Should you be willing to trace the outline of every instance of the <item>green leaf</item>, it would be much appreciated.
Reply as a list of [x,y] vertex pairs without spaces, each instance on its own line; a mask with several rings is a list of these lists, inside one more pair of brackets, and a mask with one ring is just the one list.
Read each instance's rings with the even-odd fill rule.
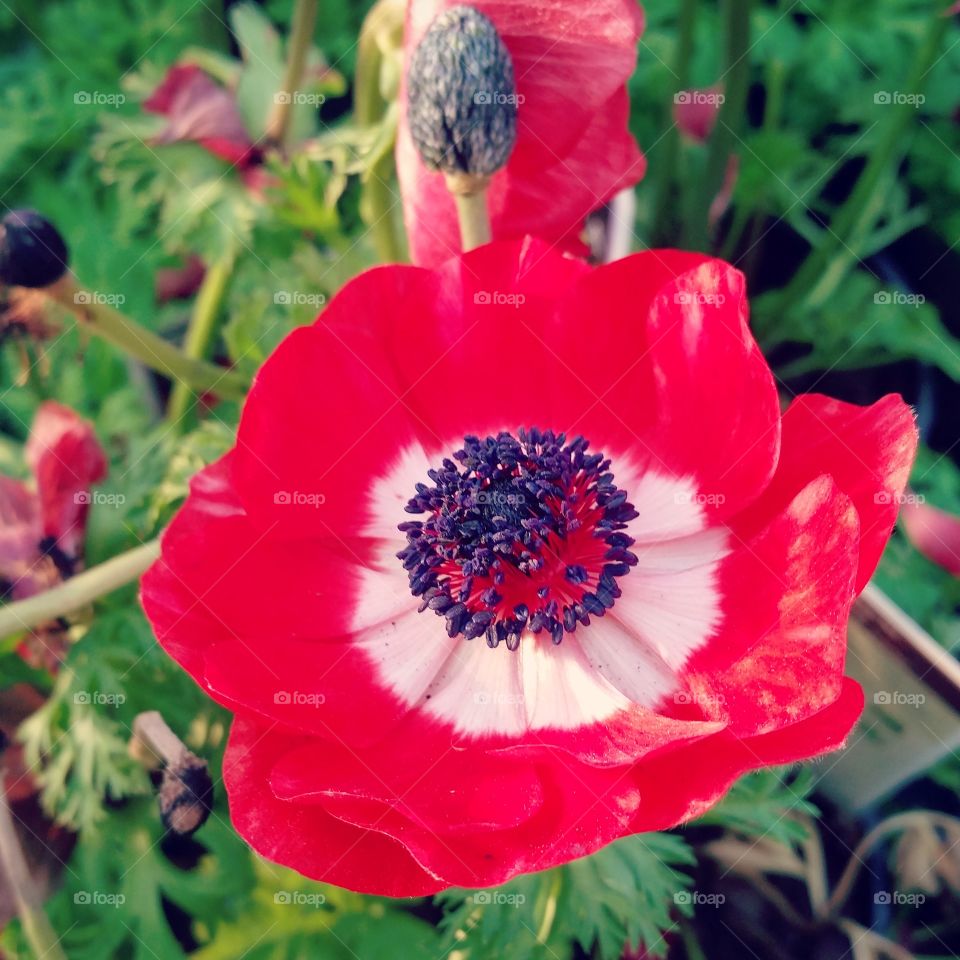
[[329,885],[311,881],[281,867],[257,859],[255,863],[256,883],[245,903],[244,911],[218,927],[215,939],[192,956],[197,960],[233,960],[241,956],[248,960],[298,960],[306,956],[334,960],[353,960],[388,956],[431,957],[440,955],[436,930],[428,924],[405,912],[397,902],[362,896]]
[[[267,17],[253,3],[242,3],[230,8],[229,18],[241,50],[244,65],[237,87],[237,103],[246,128],[255,141],[263,137],[268,119],[275,106],[275,97],[283,86],[286,69],[286,57],[279,33]],[[322,101],[319,97],[313,103],[302,95],[343,91],[342,77],[334,71],[324,71],[324,60],[314,48],[307,54],[302,89],[295,92],[301,96],[293,102],[290,114],[289,140],[295,143],[306,139],[317,130],[317,108]]]
[[153,792],[143,769],[130,758],[127,748],[135,716],[143,710],[158,709],[173,727],[184,732],[194,723],[211,732],[224,715],[158,646],[140,608],[118,594],[101,603],[89,630],[72,644],[47,702],[20,726],[17,736],[24,746],[24,756],[41,790],[41,800],[46,811],[60,823],[82,831],[98,827],[109,815],[109,803]]
[[587,857],[548,871],[522,876],[496,889],[472,892],[448,891],[438,897],[446,912],[442,924],[449,949],[460,951],[468,958],[505,955],[518,960],[551,955],[568,956],[575,943],[588,952],[595,950],[598,957],[615,960],[626,950],[644,949],[655,958],[666,954],[665,934],[675,926],[675,914],[689,915],[691,908],[683,894],[692,881],[677,868],[693,865],[695,857],[682,838],[673,834],[651,833],[624,838]]
[[777,374],[784,379],[815,370],[857,369],[910,358],[923,360],[936,366],[953,379],[960,382],[960,341],[947,330],[934,307],[919,296],[906,294],[892,286],[883,287],[869,274],[854,271],[838,288],[826,306],[815,311],[798,309],[786,315],[771,313],[767,297],[756,298],[754,307],[758,337],[766,350],[785,341],[810,344],[810,352],[777,369]]
[[215,812],[194,840],[176,849],[179,864],[167,855],[164,833],[153,798],[143,798],[111,813],[109,825],[97,830],[85,830],[65,873],[62,886],[46,906],[52,922],[62,938],[62,947],[71,960],[102,960],[106,957],[123,957],[132,960],[181,960],[185,952],[168,919],[169,904],[187,910],[196,930],[210,934],[239,913],[254,883],[250,852],[231,829],[225,811]]
[[807,830],[789,814],[800,813],[815,817],[819,814],[816,806],[807,799],[813,788],[814,780],[812,767],[766,769],[748,774],[738,780],[719,803],[690,825],[717,825],[741,834],[766,837],[785,844],[804,841]]
[[29,666],[16,652],[2,652],[0,656],[0,690],[23,682],[29,684],[42,693],[48,693],[51,688],[51,681],[49,676],[44,672]]

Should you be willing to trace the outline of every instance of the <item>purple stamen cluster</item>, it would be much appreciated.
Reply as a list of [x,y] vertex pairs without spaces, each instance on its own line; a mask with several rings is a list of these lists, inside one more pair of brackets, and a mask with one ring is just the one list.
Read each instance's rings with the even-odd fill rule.
[[[411,592],[421,599],[420,611],[430,609],[446,619],[447,634],[472,639],[484,634],[491,648],[503,641],[512,650],[518,647],[522,630],[548,631],[556,644],[579,623],[588,625],[590,613],[601,617],[621,593],[615,580],[638,561],[628,549],[634,541],[624,531],[628,522],[639,515],[615,484],[609,461],[600,453],[588,454],[588,441],[579,436],[567,443],[565,434],[534,428],[483,438],[466,436],[463,447],[427,473],[432,485],[420,482],[405,509],[410,514],[428,514],[427,519],[400,523],[408,544],[398,555],[408,573]],[[544,567],[547,544],[561,544],[582,525],[580,509],[585,497],[591,497],[597,509],[590,518],[593,536],[605,541],[604,564],[593,592],[584,589],[578,602],[562,604],[546,582],[538,588],[536,610],[521,602],[507,612],[499,608],[504,600],[497,588],[504,584],[506,564],[532,578]],[[584,566],[572,562],[564,570],[565,581],[575,590],[591,578]],[[492,585],[471,600],[476,578],[492,581]],[[450,574],[452,565],[460,569],[455,583]]]

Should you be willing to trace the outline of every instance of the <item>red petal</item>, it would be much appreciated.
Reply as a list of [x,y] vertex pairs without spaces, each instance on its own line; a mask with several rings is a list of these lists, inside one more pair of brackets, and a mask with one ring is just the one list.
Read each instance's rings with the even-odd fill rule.
[[765,735],[739,740],[726,733],[698,742],[686,750],[668,754],[647,764],[642,771],[641,788],[646,799],[633,823],[633,830],[663,830],[699,816],[719,800],[740,776],[751,770],[809,759],[842,746],[863,710],[863,692],[855,681],[845,678],[837,699],[823,710],[804,720]]
[[[335,537],[359,534],[370,519],[369,486],[401,451],[416,442],[407,401],[376,334],[378,316],[391,315],[399,331],[424,300],[422,291],[431,276],[414,268],[387,267],[369,271],[346,286],[312,327],[296,329],[262,367],[247,400],[239,426],[234,477],[249,514],[275,535]],[[407,325],[405,336],[416,335]]]
[[819,712],[835,700],[842,684],[848,615],[853,599],[858,553],[858,516],[850,501],[827,476],[811,482],[757,538],[737,545],[721,567],[720,592],[723,597],[724,621],[707,646],[693,655],[685,671],[689,690],[711,719],[726,720],[731,731],[741,737],[769,732]]
[[582,764],[554,763],[549,768],[552,807],[558,819],[550,824],[552,832],[530,845],[531,836],[517,838],[516,845],[528,844],[521,854],[524,872],[545,869],[588,854],[614,840],[634,833],[666,829],[700,815],[716,803],[739,777],[750,770],[809,758],[841,746],[863,709],[863,694],[856,682],[847,680],[836,700],[825,709],[803,721],[767,735],[740,740],[725,732],[689,743],[674,750],[665,750],[631,767],[600,771]]
[[210,694],[221,703],[239,712],[253,712],[289,727],[311,733],[325,740],[366,747],[382,738],[409,708],[381,685],[370,661],[352,643],[331,641],[310,643],[272,638],[243,643],[225,641],[206,648],[201,680]]
[[[379,738],[406,708],[376,682],[371,663],[351,642],[334,640],[349,633],[365,545],[358,541],[338,552],[318,540],[279,541],[249,522],[231,484],[231,455],[200,472],[191,483],[191,495],[162,538],[162,558],[142,577],[141,598],[160,644],[219,702],[325,736],[357,742]],[[402,612],[417,617],[409,594]]]
[[784,414],[782,447],[776,474],[762,498],[737,522],[740,535],[747,538],[782,510],[802,487],[818,476],[828,472],[856,507],[860,520],[860,558],[856,586],[858,593],[872,576],[893,527],[914,458],[918,439],[913,413],[898,395],[888,395],[867,408],[811,394],[797,397]]
[[[773,472],[780,440],[779,408],[772,375],[748,328],[743,275],[722,261],[672,250],[655,250],[628,257],[590,273],[566,296],[549,347],[555,366],[572,370],[592,387],[592,398],[582,406],[583,418],[571,426],[592,439],[599,450],[613,436],[615,449],[632,450],[640,468],[651,467],[669,475],[695,477],[708,516],[728,516],[759,495]],[[591,325],[588,337],[578,327],[587,317],[603,317],[604,323]]]
[[380,833],[357,829],[329,815],[319,806],[283,802],[273,796],[268,783],[270,771],[278,756],[306,740],[289,736],[251,719],[236,717],[233,722],[224,762],[223,775],[230,802],[231,819],[238,832],[262,856],[299,871],[306,876],[362,892],[387,896],[420,896],[435,892],[445,886],[417,864],[401,845]]
[[[566,251],[583,254],[581,235],[586,214],[608,202],[620,191],[637,183],[645,175],[647,162],[628,130],[630,102],[626,88],[619,88],[591,118],[589,124],[571,150],[540,170],[536,176],[512,177],[505,174],[495,175],[490,186],[489,200],[494,237],[519,237],[529,233],[555,241]],[[582,195],[581,204],[557,203],[558,198],[568,198],[572,193]],[[435,229],[427,234],[428,243],[434,239]]]
[[[409,429],[401,423],[395,397],[401,396],[425,447],[446,453],[464,434],[534,425],[586,435],[595,449],[614,454],[625,451],[667,474],[696,478],[708,515],[727,516],[760,494],[773,470],[779,438],[779,409],[772,376],[747,328],[742,276],[726,264],[698,255],[665,250],[639,254],[593,272],[536,241],[491,244],[450,262],[434,275],[407,268],[384,268],[362,276],[336,297],[319,321],[348,355],[347,374],[331,368],[332,350],[314,351],[306,361],[307,348],[279,352],[264,368],[285,386],[269,387],[272,404],[258,435],[269,435],[315,478],[328,472],[286,430],[302,438],[323,414],[325,397],[309,381],[333,381],[352,401],[344,411],[343,425],[361,436],[388,413],[399,440],[409,442]],[[257,453],[247,469],[262,472],[267,493],[276,489],[277,458],[243,431],[255,402],[250,402],[240,437]],[[365,474],[356,468],[349,479],[378,472],[379,463],[368,461]],[[301,522],[311,524],[332,511],[314,511]],[[372,302],[396,305],[392,312],[370,310]],[[385,366],[374,378],[354,357],[364,356],[366,368]],[[584,317],[605,318],[585,331]],[[275,397],[283,392],[291,398],[280,410]],[[349,518],[359,524],[364,516],[350,510]],[[394,444],[384,439],[387,458]],[[389,370],[380,355],[393,358]]]
[[392,733],[389,741],[364,751],[362,755],[336,745],[314,742],[285,755],[273,769],[270,782],[275,793],[283,799],[301,802],[372,801],[389,807],[417,828],[448,835],[514,828],[534,817],[545,801],[543,788],[537,769],[525,759],[499,757],[493,762],[481,751],[451,749],[450,740],[442,731],[412,719]]

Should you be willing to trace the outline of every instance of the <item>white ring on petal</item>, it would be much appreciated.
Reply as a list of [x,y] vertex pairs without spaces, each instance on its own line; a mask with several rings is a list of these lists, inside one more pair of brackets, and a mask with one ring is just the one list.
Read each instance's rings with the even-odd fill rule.
[[[629,526],[639,564],[617,581],[623,592],[611,611],[553,645],[547,633],[523,635],[519,649],[512,653],[502,644],[492,651],[481,637],[471,641],[446,636],[445,620],[428,611],[417,613],[418,600],[409,595],[408,577],[395,555],[407,542],[396,526],[409,518],[403,509],[417,483],[428,482],[427,472],[438,458],[417,445],[404,450],[370,489],[371,522],[361,533],[381,540],[377,561],[362,570],[358,604],[352,619],[357,644],[366,651],[383,685],[411,707],[453,727],[461,736],[519,735],[547,729],[570,730],[604,721],[633,706],[651,707],[678,690],[676,671],[715,631],[722,613],[716,572],[728,549],[725,529],[708,528],[694,482],[688,478],[671,478],[655,470],[613,469],[618,484],[642,515]],[[383,616],[405,592],[409,599],[409,608],[395,617]]]

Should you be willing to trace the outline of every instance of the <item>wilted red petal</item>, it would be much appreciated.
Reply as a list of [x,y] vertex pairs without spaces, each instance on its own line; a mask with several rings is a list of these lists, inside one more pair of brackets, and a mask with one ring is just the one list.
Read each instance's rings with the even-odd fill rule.
[[164,116],[168,122],[155,141],[162,144],[183,141],[196,141],[209,151],[233,164],[241,165],[251,158],[254,146],[245,128],[233,93],[218,84],[198,66],[193,64],[179,64],[170,68],[161,84],[144,102],[144,109]]
[[37,555],[39,542],[42,536],[42,527],[36,495],[17,480],[0,475],[0,576],[13,587],[26,574]]
[[106,476],[107,466],[106,457],[90,423],[80,417],[72,409],[48,400],[38,408],[25,449],[26,459],[35,477],[42,518],[44,535],[53,538],[61,550],[70,557],[76,557],[81,547],[86,516],[89,508],[91,487]]

